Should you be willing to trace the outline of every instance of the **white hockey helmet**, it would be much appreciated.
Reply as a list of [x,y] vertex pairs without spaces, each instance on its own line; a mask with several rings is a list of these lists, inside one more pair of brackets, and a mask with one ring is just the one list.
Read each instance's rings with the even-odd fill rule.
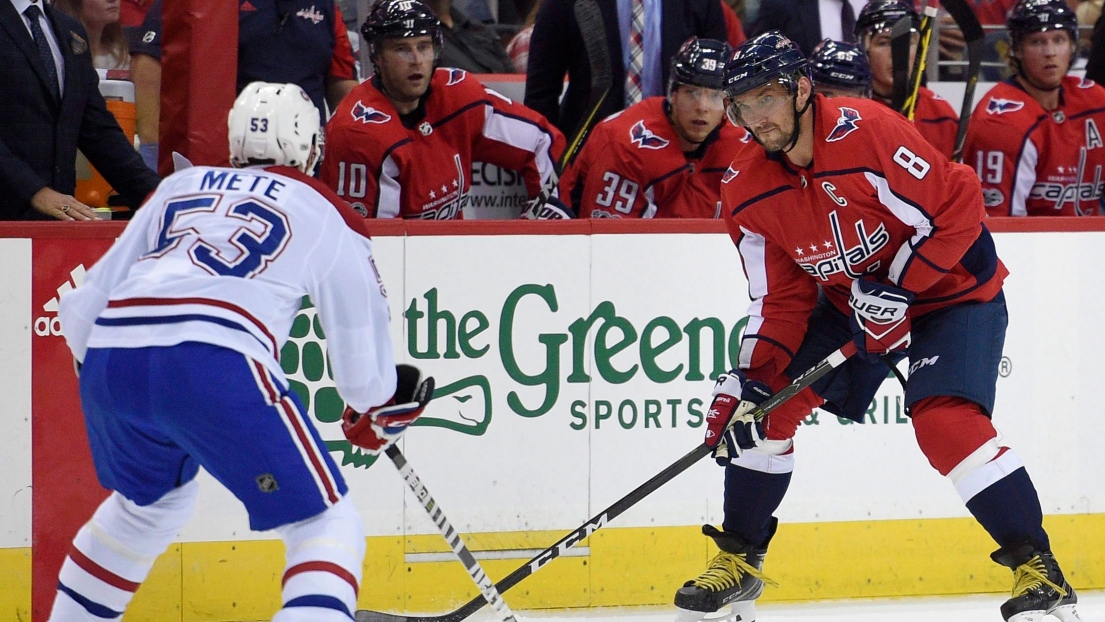
[[295,84],[252,82],[244,88],[237,98],[228,116],[230,161],[233,166],[240,167],[257,164],[282,165],[294,167],[309,175],[322,157],[324,142],[319,111],[302,88]]

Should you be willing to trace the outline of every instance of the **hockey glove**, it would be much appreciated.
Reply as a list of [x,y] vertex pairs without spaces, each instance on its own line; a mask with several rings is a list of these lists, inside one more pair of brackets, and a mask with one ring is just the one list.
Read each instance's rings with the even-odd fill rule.
[[422,413],[433,395],[435,383],[432,377],[422,379],[420,370],[412,366],[401,364],[396,366],[397,374],[397,389],[391,400],[381,406],[370,409],[365,413],[360,413],[347,406],[342,416],[342,427],[344,435],[353,444],[365,450],[370,454],[377,455],[397,440],[402,434]]
[[521,219],[536,220],[566,220],[575,218],[575,215],[571,208],[569,207],[556,197],[550,196],[547,200],[543,201],[540,197],[530,200],[527,204],[521,215]]
[[742,371],[735,369],[719,376],[713,392],[713,401],[706,417],[707,428],[704,443],[713,450],[713,456],[719,465],[725,466],[731,457],[738,457],[745,451],[758,446],[765,437],[763,423],[752,416],[751,411],[773,395],[771,389],[764,383],[747,379]]
[[916,296],[906,290],[867,279],[858,279],[853,281],[849,303],[852,309],[850,323],[858,354],[869,361],[877,361],[879,356],[906,349],[911,343],[911,324],[907,309]]

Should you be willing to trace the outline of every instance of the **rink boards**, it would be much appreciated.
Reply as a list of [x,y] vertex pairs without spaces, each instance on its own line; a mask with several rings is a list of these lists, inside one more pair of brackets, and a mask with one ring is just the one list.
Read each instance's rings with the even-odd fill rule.
[[[390,296],[396,354],[437,378],[438,396],[402,444],[409,461],[495,579],[503,576],[699,444],[713,375],[731,366],[748,307],[747,286],[736,251],[719,222],[575,224],[379,223],[375,256]],[[854,425],[820,413],[798,431],[796,470],[765,571],[782,585],[764,595],[775,600],[1005,591],[1009,573],[987,560],[994,546],[968,516],[952,486],[931,469],[917,449],[896,382],[888,379],[871,406],[868,425]],[[1105,431],[1099,403],[1104,296],[1094,275],[1105,262],[1105,227],[1067,221],[1062,232],[996,232],[998,250],[1012,273],[1005,288],[1011,317],[996,405],[995,423],[1025,462],[1039,490],[1056,550],[1075,587],[1105,589],[1105,454],[1098,448]],[[7,400],[0,425],[5,477],[0,478],[0,563],[0,587],[0,620],[25,619],[31,606],[31,542],[35,547],[35,620],[72,533],[103,494],[91,475],[66,348],[55,319],[57,294],[78,281],[119,229],[106,223],[70,239],[53,228],[14,228],[0,241],[5,323],[0,335],[0,385]],[[377,465],[345,444],[336,423],[342,407],[329,380],[321,331],[309,306],[300,315],[281,358],[340,463],[366,525],[370,544],[360,605],[394,611],[441,611],[458,606],[477,592],[388,461]],[[515,608],[633,605],[669,602],[676,587],[702,570],[712,552],[697,526],[721,521],[721,469],[704,460],[506,595]],[[128,620],[253,620],[267,617],[278,607],[283,548],[272,533],[250,534],[241,504],[202,474],[198,512],[140,591]],[[996,231],[1045,223],[994,224]]]

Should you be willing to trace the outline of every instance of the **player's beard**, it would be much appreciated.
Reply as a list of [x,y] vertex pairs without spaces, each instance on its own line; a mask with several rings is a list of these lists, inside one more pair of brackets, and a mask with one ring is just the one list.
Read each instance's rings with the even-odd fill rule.
[[788,128],[778,124],[774,124],[765,129],[763,135],[754,131],[752,132],[755,140],[761,144],[768,153],[780,153],[790,146],[796,130],[796,122],[794,116],[789,116],[788,121]]

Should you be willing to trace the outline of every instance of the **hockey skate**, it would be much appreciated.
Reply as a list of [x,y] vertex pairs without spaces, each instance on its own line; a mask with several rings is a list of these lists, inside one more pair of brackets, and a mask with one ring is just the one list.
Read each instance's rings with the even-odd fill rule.
[[990,555],[994,561],[1013,570],[1014,578],[1012,597],[1001,606],[1001,613],[1006,622],[1043,622],[1045,615],[1051,615],[1063,622],[1081,622],[1076,610],[1077,598],[1074,590],[1066,580],[1051,551],[1041,551],[1029,542],[1020,542],[1002,548]]
[[[695,620],[727,620],[731,622],[753,622],[755,618],[754,600],[761,595],[765,583],[774,586],[778,585],[763,575],[761,571],[768,543],[774,534],[778,522],[773,519],[770,536],[761,548],[752,546],[733,534],[723,532],[710,525],[703,525],[703,533],[713,539],[720,550],[711,562],[707,570],[696,578],[686,582],[677,592],[674,604],[682,611],[678,622],[688,622],[694,615]],[[720,617],[702,615],[717,612],[732,603],[731,612]]]

